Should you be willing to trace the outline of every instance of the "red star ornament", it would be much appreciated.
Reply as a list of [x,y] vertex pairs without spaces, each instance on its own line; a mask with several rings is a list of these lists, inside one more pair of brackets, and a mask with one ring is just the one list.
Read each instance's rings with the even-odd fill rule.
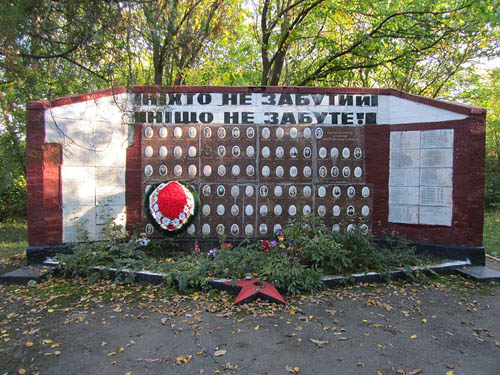
[[[264,298],[277,303],[281,303],[285,304],[286,302],[274,286],[273,284],[253,278],[248,280],[238,280],[236,283],[236,287],[242,288],[241,289],[233,304],[235,305],[244,302],[253,300],[258,297]],[[232,285],[232,281],[227,281],[222,283],[230,286]]]

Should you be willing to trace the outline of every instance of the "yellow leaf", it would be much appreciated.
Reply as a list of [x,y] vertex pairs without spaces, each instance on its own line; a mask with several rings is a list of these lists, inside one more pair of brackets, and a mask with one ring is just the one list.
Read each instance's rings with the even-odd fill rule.
[[45,339],[41,342],[44,344],[50,344],[54,341],[50,339],[49,339]]
[[113,356],[117,354],[116,352],[112,351],[113,352],[110,352],[106,355],[110,356]]
[[180,356],[176,357],[176,364],[179,365],[185,364],[189,362],[192,358],[192,355],[187,355],[189,356]]
[[31,347],[35,344],[32,342],[28,342],[24,345],[26,345],[26,347]]
[[454,371],[452,370],[448,371],[447,370],[446,375],[454,375]]
[[122,310],[120,306],[119,306],[114,309],[113,310],[113,311],[118,313],[121,312],[122,312]]
[[423,318],[425,319],[422,319],[422,323],[427,323],[427,319]]
[[214,370],[214,374],[220,374],[220,370]]
[[18,370],[18,374],[22,375],[26,374],[26,370],[22,368],[21,368],[19,369]]
[[122,347],[120,347],[119,351],[120,353],[124,352],[125,349]]
[[55,312],[53,311],[55,310],[51,308],[47,310],[49,313]]
[[254,327],[254,330],[259,330],[260,329],[260,325],[258,325]]
[[132,371],[127,371],[127,373],[126,371],[124,375],[132,375],[133,374]]
[[415,333],[414,335],[410,336],[411,339],[416,339],[418,337]]

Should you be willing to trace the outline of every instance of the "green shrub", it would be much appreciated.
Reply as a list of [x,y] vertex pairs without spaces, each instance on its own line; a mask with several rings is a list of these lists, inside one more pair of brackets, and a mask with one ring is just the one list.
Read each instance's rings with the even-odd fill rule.
[[197,244],[192,252],[180,252],[171,239],[151,241],[133,236],[130,240],[125,238],[122,229],[111,222],[105,232],[108,240],[100,242],[85,242],[75,245],[73,254],[58,257],[65,265],[65,275],[72,276],[79,274],[88,275],[92,281],[105,276],[102,272],[90,271],[96,266],[137,271],[146,269],[150,271],[165,273],[168,286],[176,286],[181,291],[187,288],[200,288],[205,286],[208,278],[242,279],[250,273],[257,278],[271,282],[280,289],[290,293],[312,292],[323,287],[323,275],[347,275],[353,273],[372,271],[386,272],[395,268],[403,268],[420,263],[413,250],[403,242],[388,241],[383,248],[377,247],[371,238],[356,231],[350,231],[343,234],[333,233],[325,225],[321,218],[310,216],[303,216],[286,226],[274,241],[244,241],[234,248],[232,244],[224,243],[206,253],[201,252]]
[[485,206],[488,208],[500,207],[500,189],[498,188],[500,185],[500,163],[499,158],[491,156],[487,156],[486,161],[485,191]]

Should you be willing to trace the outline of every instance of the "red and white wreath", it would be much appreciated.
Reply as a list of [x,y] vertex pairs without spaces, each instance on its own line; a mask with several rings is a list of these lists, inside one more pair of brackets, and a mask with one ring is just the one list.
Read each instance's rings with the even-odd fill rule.
[[188,187],[177,181],[168,181],[170,182],[161,183],[149,194],[149,208],[152,217],[163,230],[170,232],[177,231],[187,224],[189,220],[195,213],[196,202],[193,194]]

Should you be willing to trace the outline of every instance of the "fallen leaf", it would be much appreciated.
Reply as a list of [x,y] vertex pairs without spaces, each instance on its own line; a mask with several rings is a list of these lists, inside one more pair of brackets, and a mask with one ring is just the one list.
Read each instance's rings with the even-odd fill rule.
[[415,334],[409,337],[412,339],[417,339],[418,336]]
[[447,370],[446,375],[454,375],[454,371],[452,370],[448,371]]
[[168,318],[162,318],[161,320],[161,324],[164,325],[166,325],[167,319]]
[[310,339],[311,342],[315,344],[320,348],[321,348],[325,345],[328,344],[328,341],[323,341],[314,339]]
[[22,368],[21,368],[19,369],[18,370],[18,374],[22,375],[26,374],[26,370]]
[[417,370],[413,370],[406,373],[406,375],[417,375],[423,372],[423,369],[415,369]]
[[127,373],[126,371],[124,375],[132,375],[133,374],[132,371],[127,371]]
[[31,347],[35,344],[32,342],[28,342],[24,345],[27,347]]
[[500,341],[496,340],[495,341],[495,345],[498,347],[500,347]]
[[290,373],[294,374],[298,374],[300,369],[298,368],[300,367],[293,367],[293,368],[287,365],[288,366],[285,366],[286,371],[288,371]]
[[448,364],[447,366],[446,364],[446,368],[450,369],[454,369],[455,367],[456,366],[452,364]]
[[254,327],[254,330],[259,330],[260,329],[260,325],[258,325]]
[[405,375],[406,373],[407,372],[403,369],[399,369],[395,372],[398,374]]
[[113,310],[113,311],[118,313],[121,312],[122,312],[122,310],[120,306],[119,306],[114,309]]
[[189,356],[180,356],[176,357],[176,364],[178,365],[182,365],[187,363],[192,359],[192,355],[187,355]]
[[110,356],[113,356],[117,354],[116,352],[112,351],[113,352],[110,352],[106,355]]
[[50,339],[45,339],[41,342],[46,345],[46,344],[50,344],[54,341]]
[[215,358],[216,357],[222,356],[226,354],[226,350],[217,350],[214,354]]

